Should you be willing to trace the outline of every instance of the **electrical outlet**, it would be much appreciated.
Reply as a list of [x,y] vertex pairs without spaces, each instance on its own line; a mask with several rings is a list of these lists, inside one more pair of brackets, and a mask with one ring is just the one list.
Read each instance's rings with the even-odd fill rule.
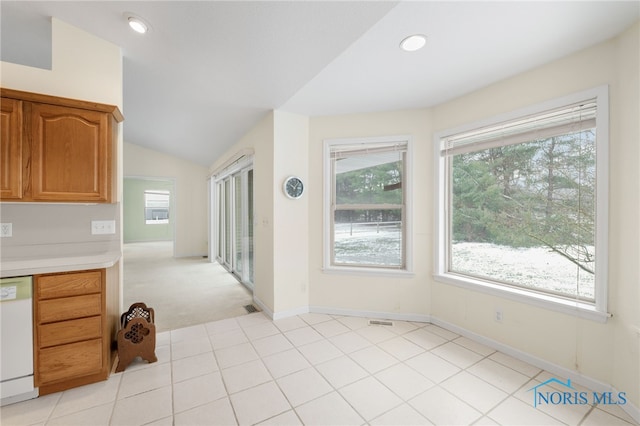
[[106,220],[102,221],[91,221],[91,234],[94,235],[115,234],[116,228],[115,220]]
[[498,307],[495,311],[494,318],[496,322],[502,322],[503,320],[503,311],[499,308]]
[[12,237],[12,223],[1,223],[0,226],[0,237]]

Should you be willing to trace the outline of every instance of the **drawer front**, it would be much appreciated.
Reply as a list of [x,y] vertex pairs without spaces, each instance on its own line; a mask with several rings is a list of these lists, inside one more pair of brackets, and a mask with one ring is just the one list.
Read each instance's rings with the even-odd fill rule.
[[101,337],[102,321],[100,316],[85,318],[81,319],[64,321],[41,325],[38,329],[38,343],[41,348],[93,339]]
[[39,352],[36,384],[39,385],[65,379],[70,379],[100,372],[102,368],[103,361],[102,352],[102,343],[100,339],[96,339],[87,341],[69,344],[42,349]]
[[89,294],[101,292],[102,287],[101,283],[102,279],[102,275],[100,271],[83,272],[63,274],[36,276],[36,286],[39,299],[47,299]]
[[93,316],[101,315],[102,309],[102,298],[100,294],[89,295],[39,301],[38,304],[38,323],[41,324],[72,319],[76,319]]

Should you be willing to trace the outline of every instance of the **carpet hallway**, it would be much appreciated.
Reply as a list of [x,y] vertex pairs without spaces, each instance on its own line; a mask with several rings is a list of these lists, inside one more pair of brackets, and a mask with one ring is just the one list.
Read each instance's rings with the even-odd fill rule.
[[173,258],[173,242],[124,243],[124,286],[124,311],[133,303],[142,302],[154,309],[156,329],[159,332],[171,330],[247,314],[245,306],[253,303],[252,293],[216,262],[212,263],[204,257]]

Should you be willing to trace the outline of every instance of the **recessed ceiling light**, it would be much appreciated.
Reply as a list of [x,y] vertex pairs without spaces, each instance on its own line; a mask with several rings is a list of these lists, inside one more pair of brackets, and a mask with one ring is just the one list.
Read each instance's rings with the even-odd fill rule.
[[129,27],[138,33],[145,34],[150,29],[149,25],[141,18],[131,13],[126,12],[124,15],[127,20]]
[[410,51],[408,52],[416,51],[420,49],[425,46],[427,38],[424,34],[415,34],[409,36],[402,40],[400,44],[400,48],[405,51]]

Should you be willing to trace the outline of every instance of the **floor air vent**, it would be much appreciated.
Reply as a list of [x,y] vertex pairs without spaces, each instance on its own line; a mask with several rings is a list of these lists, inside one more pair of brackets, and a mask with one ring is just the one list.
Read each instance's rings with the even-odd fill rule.
[[248,313],[253,313],[258,312],[258,309],[254,306],[250,304],[251,305],[245,305],[244,308],[247,312]]
[[369,320],[369,325],[376,325],[389,326],[393,326],[393,322],[389,321],[373,320]]

